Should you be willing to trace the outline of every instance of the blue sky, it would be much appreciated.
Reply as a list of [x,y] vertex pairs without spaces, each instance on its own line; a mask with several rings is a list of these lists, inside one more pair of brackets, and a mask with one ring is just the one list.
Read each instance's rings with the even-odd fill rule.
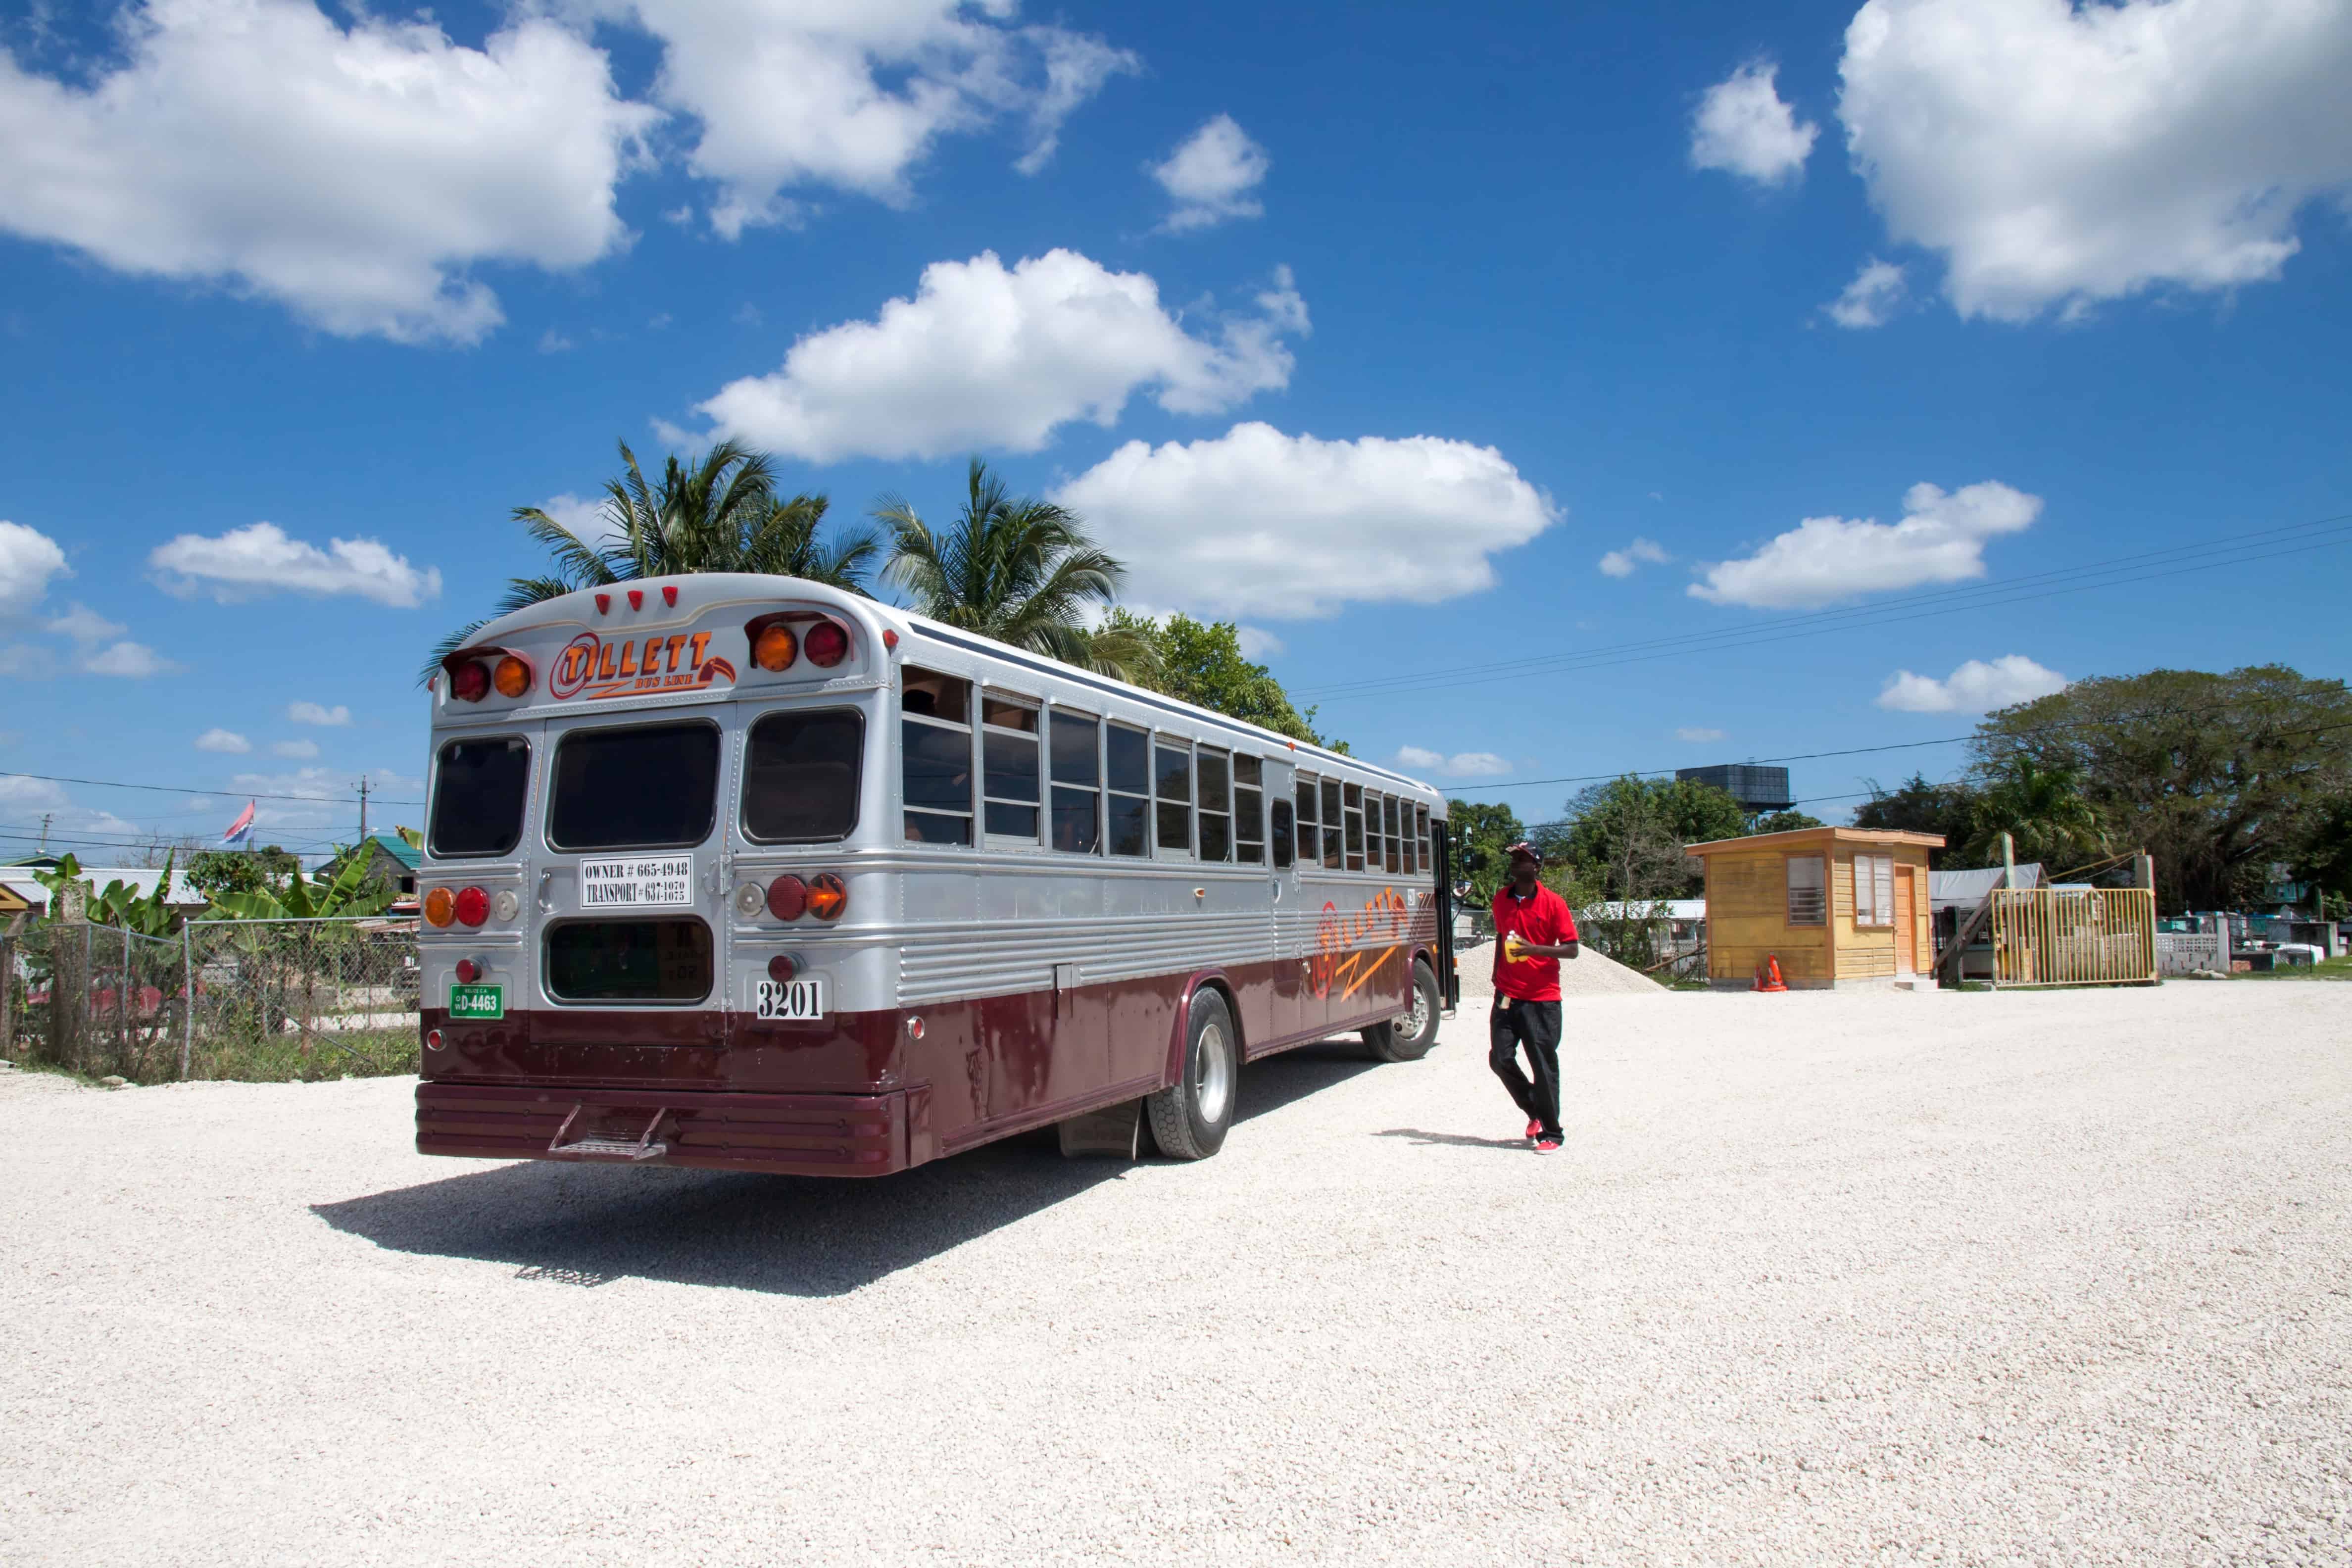
[[[2243,535],[2352,512],[2347,458],[2352,1],[2171,0],[2073,12],[2054,0],[1904,0],[1567,14],[1562,6],[1068,8],[690,0],[437,7],[429,19],[293,0],[153,0],[107,16],[19,4],[0,23],[0,348],[9,363],[0,501],[0,769],[164,786],[149,792],[0,776],[0,833],[83,840],[215,832],[254,791],[345,801],[363,773],[383,786],[377,824],[416,820],[425,744],[419,656],[536,562],[509,510],[595,493],[624,438],[646,457],[739,433],[853,521],[886,489],[948,514],[969,453],[1078,507],[1130,564],[1136,604],[1238,618],[1283,679],[1359,751],[1545,819],[1580,775],[1926,742],[1967,732],[1981,707],[2090,675],[2274,660],[2345,672],[2346,531],[2288,536],[2259,561]],[[1870,780],[1951,773],[1962,752],[1948,743],[1794,763],[1797,792],[1835,820]],[[263,835],[314,847],[352,833],[352,806],[264,800]],[[2178,547],[2137,582],[2074,574]]]

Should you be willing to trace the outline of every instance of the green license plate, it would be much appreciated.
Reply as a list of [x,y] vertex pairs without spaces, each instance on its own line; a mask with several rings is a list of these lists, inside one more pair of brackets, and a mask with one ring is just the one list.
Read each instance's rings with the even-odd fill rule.
[[496,984],[452,984],[449,994],[448,1016],[454,1020],[499,1021],[504,1018],[503,987]]

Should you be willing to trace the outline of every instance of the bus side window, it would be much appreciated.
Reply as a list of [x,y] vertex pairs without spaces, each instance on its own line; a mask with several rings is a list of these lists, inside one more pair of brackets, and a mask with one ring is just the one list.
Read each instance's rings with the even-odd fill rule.
[[1100,770],[1098,757],[1100,721],[1097,717],[1055,708],[1050,716],[1051,828],[1053,847],[1058,851],[1093,855],[1100,849]]
[[1384,839],[1385,864],[1387,872],[1391,875],[1401,874],[1405,868],[1400,827],[1400,803],[1395,797],[1383,797]]
[[1384,854],[1381,803],[1384,797],[1373,792],[1366,792],[1365,811],[1367,838],[1365,868],[1376,875],[1382,871]]
[[1276,869],[1291,868],[1293,861],[1293,831],[1303,832],[1307,829],[1297,827],[1295,822],[1293,802],[1277,798],[1272,805],[1272,863]]
[[1417,874],[1422,868],[1420,859],[1422,838],[1416,832],[1417,807],[1410,801],[1400,803],[1402,838],[1402,871],[1409,877]]
[[1318,802],[1318,792],[1317,780],[1311,775],[1298,774],[1295,784],[1296,805],[1297,858],[1301,863],[1311,866],[1320,861]]
[[973,842],[972,733],[970,722],[970,681],[909,666],[902,673],[902,724],[904,837],[910,842],[970,845]]
[[1154,748],[1154,776],[1157,805],[1157,846],[1161,850],[1189,855],[1191,848],[1192,754],[1189,742],[1178,737],[1160,736]]
[[1231,858],[1231,793],[1227,753],[1202,749],[1196,758],[1199,795],[1199,858],[1221,862]]
[[1235,858],[1237,862],[1261,864],[1265,862],[1265,817],[1261,758],[1236,753],[1234,757]]
[[1327,869],[1339,870],[1345,867],[1341,806],[1341,784],[1337,780],[1327,778],[1320,781],[1320,795],[1322,829],[1322,864]]
[[1150,855],[1150,739],[1146,732],[1113,722],[1107,727],[1107,764],[1108,793],[1108,840],[1110,855],[1141,857]]
[[1420,872],[1433,872],[1435,863],[1433,841],[1431,837],[1429,811],[1426,805],[1416,805],[1414,809],[1416,830],[1414,836]]
[[1349,783],[1344,785],[1344,814],[1346,855],[1345,868],[1351,871],[1364,870],[1364,831],[1363,792],[1360,784]]
[[1029,700],[988,690],[982,696],[985,829],[990,838],[1019,838],[1034,844],[1039,837],[1039,710]]

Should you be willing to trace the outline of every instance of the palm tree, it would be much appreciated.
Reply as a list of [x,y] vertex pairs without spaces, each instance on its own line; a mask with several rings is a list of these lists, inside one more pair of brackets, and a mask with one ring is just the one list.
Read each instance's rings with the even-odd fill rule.
[[892,536],[884,578],[909,594],[919,612],[948,625],[1120,679],[1144,680],[1157,668],[1156,651],[1150,640],[1118,625],[1087,623],[1114,604],[1126,568],[1095,542],[1076,513],[1045,500],[1008,496],[1004,483],[977,457],[969,465],[967,500],[955,521],[936,533],[902,498],[885,495],[874,513]]
[[512,578],[493,613],[444,637],[419,674],[425,679],[490,620],[563,594],[638,579],[712,572],[743,572],[803,577],[864,595],[881,546],[871,530],[854,530],[824,545],[818,538],[829,504],[824,495],[777,496],[770,459],[733,441],[722,441],[692,465],[668,455],[658,484],[650,484],[626,442],[618,444],[625,471],[607,482],[600,517],[603,543],[592,542],[539,507],[518,507],[511,515],[553,559],[551,574]]
[[2096,809],[2084,793],[2079,773],[2063,764],[2039,764],[2032,757],[2018,753],[2009,758],[1979,800],[1970,848],[1981,864],[1996,857],[1998,834],[2010,832],[2019,858],[2056,864],[2054,870],[2105,852],[2106,837]]

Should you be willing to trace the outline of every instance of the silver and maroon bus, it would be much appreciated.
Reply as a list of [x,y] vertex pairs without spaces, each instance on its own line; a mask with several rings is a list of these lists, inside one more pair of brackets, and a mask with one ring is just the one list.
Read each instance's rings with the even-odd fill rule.
[[436,677],[420,952],[424,1009],[416,1146],[428,1154],[632,1161],[803,1174],[879,1175],[1048,1123],[1135,1144],[1142,1124],[1168,1156],[1208,1156],[1225,1138],[1244,1061],[1349,1030],[1390,1061],[1424,1054],[1454,993],[1443,795],[1399,774],[876,603],[793,578],[708,574],[571,594],[492,622]]

